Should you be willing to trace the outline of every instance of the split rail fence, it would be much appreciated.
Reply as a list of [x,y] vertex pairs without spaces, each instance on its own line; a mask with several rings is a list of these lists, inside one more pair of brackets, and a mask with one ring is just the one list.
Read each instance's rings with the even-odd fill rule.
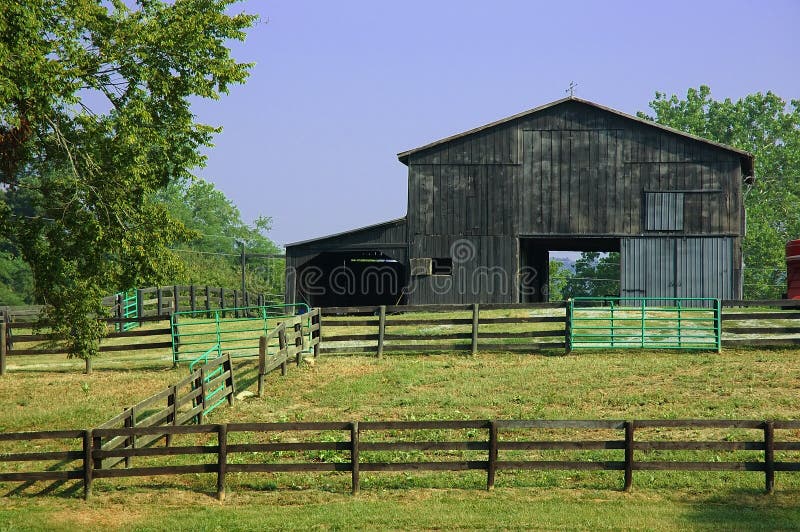
[[[216,474],[218,497],[224,498],[227,475],[235,473],[320,472],[350,472],[353,493],[359,492],[361,473],[485,470],[487,489],[493,488],[498,472],[530,470],[606,470],[622,472],[622,489],[631,490],[635,471],[722,471],[763,473],[766,492],[773,492],[776,472],[800,472],[800,442],[797,437],[800,421],[710,420],[457,420],[449,421],[397,421],[257,423],[121,427],[84,430],[1,433],[0,482],[19,482],[83,480],[85,497],[90,497],[93,479],[196,474]],[[61,442],[58,450],[29,452],[19,451],[19,446],[43,440]],[[716,439],[700,441],[663,439],[671,434],[681,437],[688,433],[715,431]],[[25,464],[58,461],[59,469],[26,469]],[[109,442],[138,440],[149,445],[109,446]],[[698,459],[687,459],[683,453],[670,460],[667,451],[687,452]],[[729,432],[719,436],[719,428],[737,433],[737,438],[732,441]],[[175,445],[176,436],[190,440],[182,445]],[[173,445],[155,446],[163,438]],[[132,458],[146,462],[133,467]],[[719,462],[720,453],[731,459]],[[563,438],[552,437],[560,429]],[[198,463],[186,463],[192,455]],[[125,468],[112,467],[124,462]],[[9,464],[18,466],[11,472]]]

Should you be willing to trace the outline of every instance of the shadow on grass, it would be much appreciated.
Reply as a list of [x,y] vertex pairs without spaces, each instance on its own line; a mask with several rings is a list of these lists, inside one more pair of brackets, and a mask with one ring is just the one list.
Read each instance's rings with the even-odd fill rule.
[[689,509],[685,516],[688,522],[694,527],[702,529],[729,530],[797,530],[800,526],[800,490],[786,490],[770,495],[754,490],[732,490],[689,505]]

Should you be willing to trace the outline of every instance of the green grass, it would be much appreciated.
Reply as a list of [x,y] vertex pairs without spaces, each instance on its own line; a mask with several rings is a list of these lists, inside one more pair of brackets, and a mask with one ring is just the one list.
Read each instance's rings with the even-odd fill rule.
[[[74,482],[55,487],[49,495],[36,495],[49,486],[40,483],[0,499],[0,529],[187,529],[429,529],[433,528],[554,529],[793,529],[800,523],[800,473],[776,473],[776,495],[763,495],[762,473],[635,472],[633,493],[621,493],[621,472],[539,472],[498,472],[496,490],[486,493],[484,473],[362,473],[362,493],[352,498],[347,473],[230,474],[226,503],[214,501],[214,475],[97,480],[92,501],[79,500],[80,486]],[[321,357],[315,365],[291,366],[285,378],[274,372],[267,378],[266,396],[238,401],[233,409],[222,405],[210,417],[209,422],[275,421],[471,419],[510,418],[589,419],[709,418],[798,419],[800,410],[797,381],[800,370],[800,351],[727,349],[722,353],[679,353],[659,351],[583,352],[564,357],[558,352],[527,355],[497,354],[367,357]],[[99,423],[186,374],[185,366],[173,371],[168,359],[138,360],[131,354],[98,359],[93,376],[82,375],[73,367],[16,367],[0,380],[0,425],[4,431],[89,427]],[[641,434],[656,439],[759,439],[751,431],[688,431]],[[253,387],[255,373],[252,361],[237,365],[238,388]],[[722,453],[720,460],[759,459],[760,454]],[[470,437],[463,432],[442,431],[432,436],[441,439]],[[20,484],[0,484],[0,494],[8,494]],[[557,430],[536,434],[541,440],[559,437]],[[369,434],[378,441],[391,435]],[[404,459],[421,459],[413,452]],[[332,454],[317,459],[337,460]]]

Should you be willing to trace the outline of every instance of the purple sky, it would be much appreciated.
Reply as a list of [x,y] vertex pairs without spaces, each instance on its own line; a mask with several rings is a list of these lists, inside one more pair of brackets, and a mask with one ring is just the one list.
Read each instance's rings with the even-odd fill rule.
[[248,82],[220,101],[198,101],[194,107],[200,121],[225,127],[199,176],[213,182],[239,207],[246,222],[264,214],[273,218],[271,237],[279,245],[346,230],[402,216],[406,213],[407,168],[397,160],[396,153],[562,98],[571,80],[577,82],[576,96],[632,114],[646,108],[656,91],[685,95],[687,88],[708,84],[715,98],[739,98],[754,92],[771,90],[786,99],[800,98],[800,1],[788,1],[594,2],[575,0],[567,2],[430,0],[313,2],[293,0],[246,1],[234,8],[258,14],[266,21],[251,30],[245,43],[234,47],[236,59],[256,62]]

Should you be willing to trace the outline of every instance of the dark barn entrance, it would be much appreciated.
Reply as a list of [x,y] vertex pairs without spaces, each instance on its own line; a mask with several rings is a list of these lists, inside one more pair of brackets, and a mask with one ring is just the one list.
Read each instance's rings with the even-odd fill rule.
[[378,251],[368,250],[323,252],[301,266],[297,272],[297,284],[298,300],[303,300],[312,307],[397,305],[405,303],[403,291],[406,281],[406,269],[404,264]]
[[557,251],[584,252],[620,252],[620,238],[585,237],[571,238],[519,237],[519,299],[520,303],[537,302],[547,302],[549,298],[549,260],[550,252]]

